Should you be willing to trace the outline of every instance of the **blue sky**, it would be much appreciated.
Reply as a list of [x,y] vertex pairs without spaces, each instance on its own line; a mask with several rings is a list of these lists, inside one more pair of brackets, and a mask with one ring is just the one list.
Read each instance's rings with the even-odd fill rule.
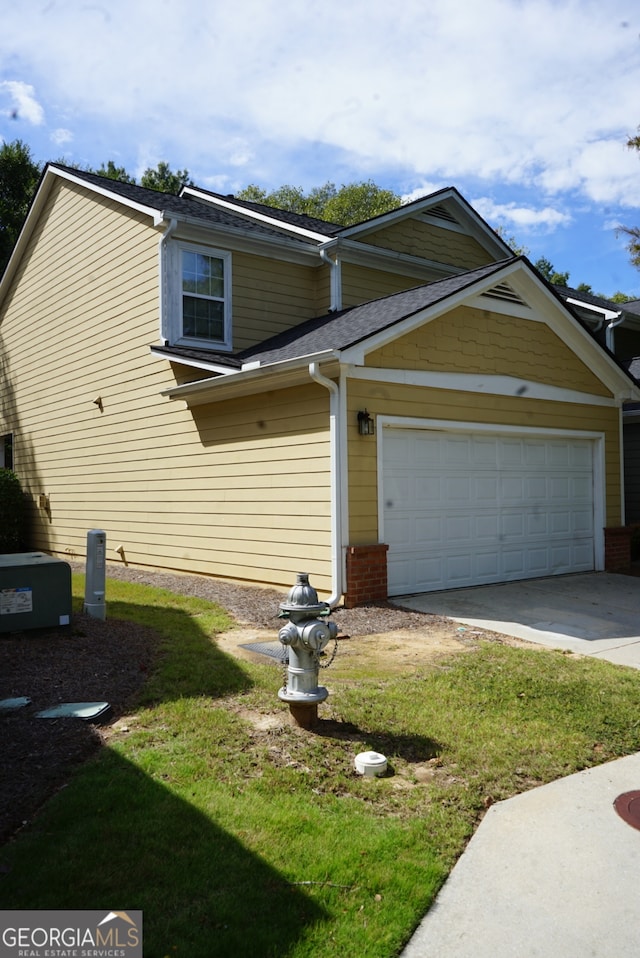
[[632,267],[618,225],[640,225],[640,155],[624,146],[640,125],[640,7],[636,0],[341,0],[43,0],[5,0],[0,29],[0,139],[26,141],[37,161],[57,160],[97,167],[110,158],[136,176],[163,159],[207,188],[231,193],[253,182],[270,189],[287,182],[307,189],[330,180],[338,185],[368,178],[411,199],[453,184],[490,223],[528,249],[533,260],[543,255],[570,274],[570,283],[587,282],[606,296],[620,290],[640,298],[640,272]]

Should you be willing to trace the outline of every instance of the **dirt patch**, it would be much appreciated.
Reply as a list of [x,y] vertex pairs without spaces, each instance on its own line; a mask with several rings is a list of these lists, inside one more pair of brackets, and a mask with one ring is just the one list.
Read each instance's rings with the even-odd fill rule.
[[[510,640],[488,632],[464,629],[447,620],[432,622],[431,617],[424,615],[421,628],[399,628],[384,632],[360,635],[354,634],[347,636],[340,634],[337,640],[337,652],[332,672],[343,677],[352,672],[364,674],[368,672],[379,672],[389,675],[400,673],[410,668],[429,663],[444,655],[466,651],[477,646],[479,639]],[[240,628],[218,635],[217,642],[222,650],[243,660],[263,663],[267,660],[263,654],[247,649],[246,645],[278,643],[278,630]],[[333,654],[333,642],[327,648],[327,655]]]

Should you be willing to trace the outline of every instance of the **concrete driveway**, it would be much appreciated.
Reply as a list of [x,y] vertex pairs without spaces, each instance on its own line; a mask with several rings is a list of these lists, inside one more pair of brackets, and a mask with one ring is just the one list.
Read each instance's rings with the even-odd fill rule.
[[441,592],[434,592],[400,597],[393,600],[396,604],[423,612],[446,616],[466,627],[484,629],[530,641],[547,646],[601,658],[617,664],[640,668],[640,578],[606,573],[590,573],[536,579]]

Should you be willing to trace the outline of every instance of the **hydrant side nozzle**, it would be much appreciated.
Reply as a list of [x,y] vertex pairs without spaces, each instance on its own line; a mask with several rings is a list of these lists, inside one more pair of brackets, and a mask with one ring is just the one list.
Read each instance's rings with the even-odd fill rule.
[[299,632],[296,626],[293,622],[289,622],[279,630],[279,640],[284,645],[294,645],[297,643],[299,636]]

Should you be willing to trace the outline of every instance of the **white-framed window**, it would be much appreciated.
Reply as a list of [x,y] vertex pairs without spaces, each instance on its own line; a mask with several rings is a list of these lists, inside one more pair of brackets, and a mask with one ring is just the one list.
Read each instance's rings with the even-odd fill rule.
[[174,343],[201,348],[231,349],[231,253],[217,249],[181,242],[172,243],[171,254],[168,259],[170,295],[170,315],[166,317],[169,341]]

